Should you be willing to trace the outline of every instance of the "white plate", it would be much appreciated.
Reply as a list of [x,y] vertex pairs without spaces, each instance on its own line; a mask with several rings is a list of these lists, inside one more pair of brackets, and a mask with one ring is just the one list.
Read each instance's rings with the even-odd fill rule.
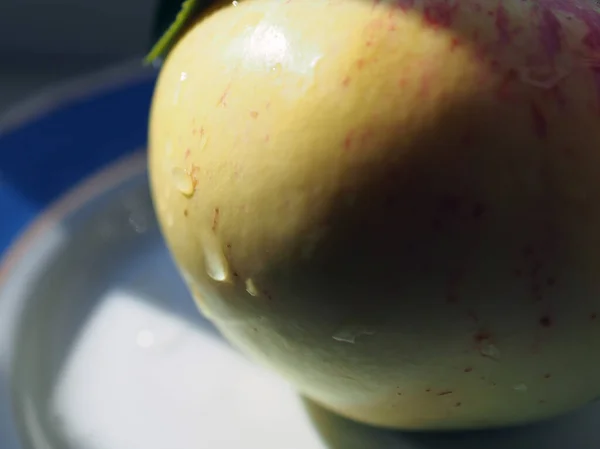
[[0,271],[0,369],[9,367],[14,406],[13,424],[17,427],[20,443],[3,441],[0,448],[65,449],[433,449],[600,449],[600,409],[597,405],[555,421],[525,428],[490,432],[443,434],[400,433],[374,429],[345,420],[301,400],[286,383],[252,364],[229,347],[195,308],[166,250],[155,221],[146,178],[144,153],[122,161],[79,187],[41,217],[13,249]]

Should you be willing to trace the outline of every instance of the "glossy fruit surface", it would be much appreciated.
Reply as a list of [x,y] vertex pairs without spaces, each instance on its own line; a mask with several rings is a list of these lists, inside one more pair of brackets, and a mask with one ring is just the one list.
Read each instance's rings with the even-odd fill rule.
[[592,2],[552,0],[412,0],[371,2],[359,0],[250,0],[230,5],[198,21],[176,45],[164,65],[156,91],[151,118],[150,172],[156,207],[168,245],[201,308],[238,348],[280,373],[306,395],[342,415],[371,424],[410,429],[478,428],[529,422],[568,411],[600,395],[600,205],[600,14]]

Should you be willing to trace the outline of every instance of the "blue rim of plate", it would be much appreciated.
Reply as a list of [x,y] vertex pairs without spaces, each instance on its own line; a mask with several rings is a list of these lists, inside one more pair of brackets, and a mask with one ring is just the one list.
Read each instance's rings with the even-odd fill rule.
[[[143,170],[147,137],[147,123],[151,99],[156,79],[156,71],[142,66],[141,59],[113,67],[101,72],[61,84],[27,100],[0,116],[0,239],[0,290],[9,282],[15,268],[35,249],[35,244],[46,231],[59,223],[64,216],[111,186]],[[6,325],[2,332],[4,342],[0,340],[0,446],[4,449],[22,449],[22,442],[14,417],[10,380],[16,332],[25,304],[18,304],[18,298],[0,305],[0,309]]]
[[116,160],[146,145],[148,114],[157,71],[142,66],[141,61],[121,65],[93,75],[57,86],[15,107],[0,118],[0,212],[3,216],[0,222],[0,254],[4,253],[18,234],[32,219],[69,189],[94,172]]

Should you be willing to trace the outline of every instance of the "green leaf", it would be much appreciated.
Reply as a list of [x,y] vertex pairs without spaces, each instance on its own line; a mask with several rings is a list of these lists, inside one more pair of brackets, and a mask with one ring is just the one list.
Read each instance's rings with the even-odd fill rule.
[[165,57],[175,44],[187,25],[196,17],[198,13],[208,8],[211,2],[204,0],[160,0],[157,18],[154,28],[153,39],[156,42],[145,59],[146,63],[153,63]]

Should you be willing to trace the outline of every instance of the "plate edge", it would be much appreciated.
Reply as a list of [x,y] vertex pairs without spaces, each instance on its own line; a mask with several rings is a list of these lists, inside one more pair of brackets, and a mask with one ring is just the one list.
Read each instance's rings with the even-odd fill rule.
[[18,263],[22,256],[35,242],[44,231],[60,222],[61,218],[77,209],[88,201],[114,185],[119,183],[135,175],[147,170],[147,154],[145,149],[138,149],[131,154],[118,159],[109,165],[96,171],[63,194],[35,217],[14,239],[9,245],[4,254],[0,255],[0,288],[5,284],[12,270]]
[[142,65],[142,57],[112,65],[98,71],[85,75],[68,79],[48,86],[18,102],[0,115],[0,135],[9,133],[28,123],[37,119],[75,100],[102,92],[120,85],[124,85],[137,80],[151,79],[157,75],[156,70]]

